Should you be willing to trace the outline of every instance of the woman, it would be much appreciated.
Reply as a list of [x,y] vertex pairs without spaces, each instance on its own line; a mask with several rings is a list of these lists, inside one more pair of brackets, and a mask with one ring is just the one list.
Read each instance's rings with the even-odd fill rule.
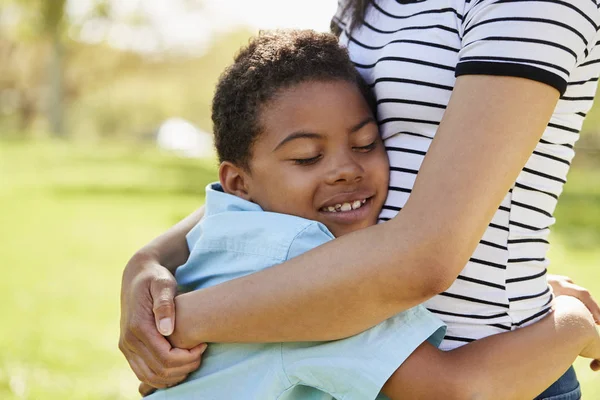
[[[348,235],[280,266],[206,291],[206,325],[200,328],[207,341],[275,341],[336,339],[359,332],[398,312],[423,302],[449,325],[444,349],[533,322],[546,314],[552,295],[547,288],[546,259],[548,229],[573,153],[573,145],[594,96],[599,71],[597,37],[600,18],[596,1],[492,1],[426,0],[401,4],[391,1],[342,3],[334,21],[359,71],[372,86],[378,100],[378,120],[391,163],[390,189],[381,219],[389,222]],[[170,272],[188,258],[184,235],[199,219],[203,211],[198,211],[138,252],[127,265],[123,279],[122,349],[136,373],[157,385],[175,383],[198,365],[199,347],[189,352],[171,347],[152,327],[155,318],[150,311],[153,303],[157,325],[165,335],[172,331],[174,281]],[[578,387],[572,371],[567,377],[571,393]],[[170,376],[164,380],[153,377],[157,371]]]

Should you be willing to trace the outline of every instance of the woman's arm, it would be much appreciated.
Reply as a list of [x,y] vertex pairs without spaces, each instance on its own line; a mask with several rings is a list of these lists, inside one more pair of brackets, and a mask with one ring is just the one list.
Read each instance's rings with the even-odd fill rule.
[[600,340],[590,313],[579,300],[566,296],[556,298],[555,311],[544,319],[530,326],[514,331],[491,336],[448,352],[441,351],[427,343],[420,346],[389,379],[382,391],[392,399],[425,399],[442,398],[450,400],[477,399],[481,400],[492,399],[530,399],[540,394],[563,374],[579,354],[596,359],[600,359]]
[[399,312],[422,302],[449,287],[467,262],[501,202],[539,141],[559,97],[558,90],[541,83],[514,77],[469,75],[459,77],[441,124],[420,170],[412,193],[404,209],[389,222],[351,233],[284,263],[251,275],[195,292],[198,307],[189,313],[182,309],[177,328],[193,342],[266,342],[339,339],[364,330]]
[[[412,194],[403,211],[391,221],[347,235],[287,262],[252,275],[197,292],[200,308],[194,315],[194,320],[178,317],[177,329],[193,342],[256,342],[336,339],[348,336],[366,329],[401,311],[424,301],[449,287],[467,262],[500,203],[529,157],[548,122],[559,96],[558,90],[541,83],[514,77],[467,75],[458,78],[443,119],[418,175]],[[188,256],[184,238],[191,225],[184,222],[156,240],[139,253],[142,263],[132,259],[124,274],[122,296],[122,319],[120,347],[133,368],[143,360],[154,367],[145,376],[158,373],[163,376],[155,382],[136,371],[138,378],[155,385],[167,382],[163,377],[169,374],[167,367],[181,363],[153,326],[152,306],[161,292],[173,296],[174,290],[150,291],[152,282],[170,281],[159,266],[161,260],[171,267]],[[171,241],[177,244],[173,248],[167,244]]]

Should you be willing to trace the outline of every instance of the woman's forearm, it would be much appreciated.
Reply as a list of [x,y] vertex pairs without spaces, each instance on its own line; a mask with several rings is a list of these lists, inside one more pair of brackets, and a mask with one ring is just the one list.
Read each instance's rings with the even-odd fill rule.
[[[393,237],[392,223],[379,225],[343,236],[287,262],[241,278],[181,295],[176,298],[176,318],[175,337],[184,338],[187,344],[207,342],[269,342],[337,339],[355,334],[423,301],[435,294],[437,287],[422,285],[425,266],[436,262],[425,245],[428,240],[418,240],[405,229]],[[399,263],[389,261],[389,257],[403,261]],[[374,251],[372,243],[377,243],[379,250]],[[422,264],[422,270],[413,267]],[[396,274],[396,268],[403,271]],[[178,347],[183,342],[176,341]]]
[[442,352],[428,344],[424,344],[414,352],[392,376],[386,384],[383,390],[391,399],[429,399],[433,398],[456,399],[504,399],[508,400],[531,399],[538,395],[560,377],[594,336],[595,328],[589,312],[580,301],[565,296],[557,298],[556,311],[539,322],[519,330],[488,337],[448,352]]
[[558,99],[558,91],[541,83],[511,77],[463,76],[458,79],[443,121],[423,163],[411,196],[404,209],[391,221],[344,236],[296,258],[258,273],[198,291],[195,298],[202,306],[195,315],[195,321],[187,321],[188,336],[198,341],[237,342],[259,342],[338,339],[362,331],[401,311],[424,301],[449,287],[468,260],[498,207],[538,142]]

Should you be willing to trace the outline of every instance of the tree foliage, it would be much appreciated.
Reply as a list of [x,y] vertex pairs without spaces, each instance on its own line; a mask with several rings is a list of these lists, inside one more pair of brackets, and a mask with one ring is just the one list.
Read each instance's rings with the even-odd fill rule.
[[[214,84],[225,65],[231,62],[234,52],[246,42],[251,32],[242,30],[218,38],[202,57],[168,53],[160,54],[143,54],[116,49],[104,42],[90,43],[77,41],[79,31],[86,22],[106,26],[124,22],[117,19],[108,1],[97,1],[84,17],[76,19],[65,13],[66,1],[24,0],[0,0],[3,10],[12,15],[7,21],[0,17],[0,86],[0,132],[41,132],[52,131],[54,118],[54,130],[65,131],[74,138],[129,137],[150,135],[168,117],[184,117],[206,130],[211,130],[210,107]],[[58,54],[60,59],[59,75],[52,76],[50,67]],[[126,23],[146,24],[145,19],[128,16]],[[64,109],[54,110],[54,117],[51,106],[57,104],[64,105]],[[187,0],[190,7],[197,7],[199,2],[192,0]],[[60,86],[51,86],[58,81]]]

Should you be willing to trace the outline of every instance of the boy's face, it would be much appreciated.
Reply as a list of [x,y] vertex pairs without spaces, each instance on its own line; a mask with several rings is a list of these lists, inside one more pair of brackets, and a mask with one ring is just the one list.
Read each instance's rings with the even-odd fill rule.
[[266,211],[290,214],[321,222],[326,225],[336,237],[375,224],[387,194],[389,169],[387,156],[374,119],[364,98],[356,85],[341,80],[328,82],[305,82],[282,90],[263,107],[259,121],[263,129],[253,147],[249,173],[246,181],[249,199],[258,204]]

